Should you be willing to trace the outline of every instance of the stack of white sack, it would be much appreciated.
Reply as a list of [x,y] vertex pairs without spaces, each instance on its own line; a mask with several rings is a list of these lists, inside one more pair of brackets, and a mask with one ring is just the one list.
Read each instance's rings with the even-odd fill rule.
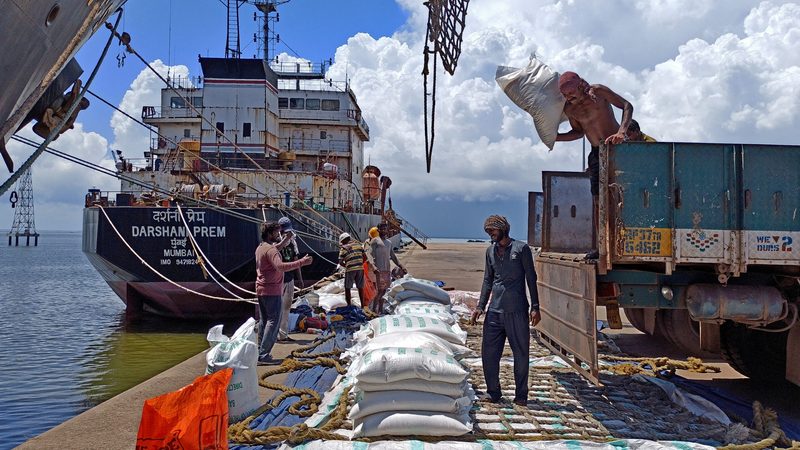
[[354,379],[354,403],[348,416],[354,423],[353,438],[388,435],[401,436],[459,436],[470,432],[472,428],[469,412],[474,399],[474,394],[467,380],[469,372],[455,357],[465,355],[469,350],[461,345],[450,342],[436,335],[422,331],[388,333],[361,342],[349,350],[353,360],[347,376]]
[[431,317],[451,325],[456,323],[458,318],[451,306],[450,295],[431,281],[406,276],[394,282],[387,294],[395,315],[405,315]]

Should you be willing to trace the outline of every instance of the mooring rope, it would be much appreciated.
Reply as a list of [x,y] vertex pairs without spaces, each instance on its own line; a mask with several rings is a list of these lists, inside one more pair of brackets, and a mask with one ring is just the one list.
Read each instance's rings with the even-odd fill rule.
[[209,299],[236,302],[245,302],[253,304],[258,304],[257,300],[231,298],[214,296],[193,290],[178,283],[168,278],[157,270],[135,251],[125,239],[111,220],[104,208],[98,205],[98,207],[105,217],[109,224],[122,242],[140,262],[144,265],[159,277],[165,281],[187,292]]

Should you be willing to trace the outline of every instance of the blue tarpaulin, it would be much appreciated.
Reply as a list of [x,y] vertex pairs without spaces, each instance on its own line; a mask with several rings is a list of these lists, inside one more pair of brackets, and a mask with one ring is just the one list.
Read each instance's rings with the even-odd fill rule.
[[[328,330],[318,338],[323,339],[335,330],[336,336],[312,350],[310,356],[317,354],[331,351],[336,348],[345,350],[349,344],[353,332],[367,319],[359,308],[351,306],[339,308],[331,313],[344,315],[345,320],[331,323],[333,330]],[[315,366],[311,368],[293,372],[288,376],[285,385],[300,388],[311,388],[322,395],[330,389],[339,374],[334,367]],[[274,426],[292,426],[305,421],[306,419],[290,414],[288,408],[301,399],[297,395],[283,399],[279,406],[264,413],[251,422],[250,428],[256,430],[265,430]],[[281,444],[259,445],[245,445],[229,443],[229,449],[234,450],[263,450],[276,448]],[[281,394],[277,393],[273,398]]]

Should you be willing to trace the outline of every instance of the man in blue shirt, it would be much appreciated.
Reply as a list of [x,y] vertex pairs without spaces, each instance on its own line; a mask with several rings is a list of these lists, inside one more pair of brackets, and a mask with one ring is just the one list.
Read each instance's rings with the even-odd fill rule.
[[[515,396],[513,402],[521,406],[527,406],[528,390],[530,325],[535,326],[541,321],[535,272],[531,249],[526,243],[509,238],[510,226],[505,216],[492,215],[485,221],[484,230],[493,240],[486,253],[485,274],[478,306],[471,319],[474,325],[489,303],[483,326],[482,349],[482,362],[487,391],[491,401],[495,403],[501,401],[500,370],[500,361],[505,343],[507,337],[513,354],[514,362]],[[530,296],[530,307],[525,288],[526,282]]]

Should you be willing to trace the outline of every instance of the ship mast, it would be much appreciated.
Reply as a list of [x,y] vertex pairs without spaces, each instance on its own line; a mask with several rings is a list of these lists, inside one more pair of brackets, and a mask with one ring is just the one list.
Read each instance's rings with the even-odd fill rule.
[[239,30],[239,9],[242,4],[246,3],[246,0],[227,0],[227,33],[225,53],[225,58],[237,58],[241,57]]
[[280,17],[277,11],[277,6],[286,3],[291,0],[253,0],[249,1],[262,13],[259,15],[254,15],[254,19],[259,21],[258,33],[254,35],[254,39],[258,44],[258,51],[262,56],[265,61],[271,61],[276,46],[280,41],[280,35],[270,31],[271,25],[279,21]]

